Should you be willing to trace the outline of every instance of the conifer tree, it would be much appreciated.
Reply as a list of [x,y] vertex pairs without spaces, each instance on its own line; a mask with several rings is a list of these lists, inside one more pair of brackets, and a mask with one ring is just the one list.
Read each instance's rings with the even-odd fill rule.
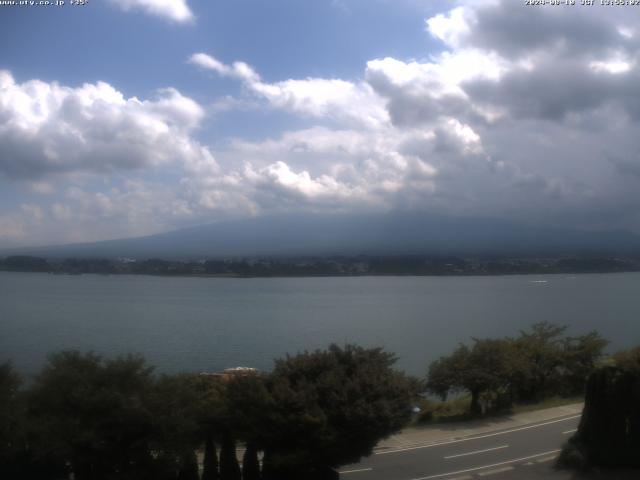
[[199,476],[197,458],[195,451],[189,451],[182,456],[179,474],[178,475],[178,480],[199,480]]
[[229,431],[226,431],[223,436],[221,448],[220,461],[220,480],[241,480],[241,471],[237,459],[235,441]]
[[213,440],[213,435],[210,433],[208,433],[206,438],[204,455],[202,480],[217,480],[219,479],[217,454],[215,444]]
[[254,443],[251,442],[246,445],[246,450],[243,457],[243,463],[242,476],[243,480],[261,480],[260,467],[258,457],[258,451]]

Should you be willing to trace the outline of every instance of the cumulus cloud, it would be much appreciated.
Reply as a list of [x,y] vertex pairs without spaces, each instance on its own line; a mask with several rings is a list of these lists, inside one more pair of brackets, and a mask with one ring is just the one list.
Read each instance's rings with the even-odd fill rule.
[[8,71],[0,71],[0,142],[3,146],[0,156],[0,173],[10,178],[37,179],[48,174],[76,172],[108,172],[156,167],[174,162],[197,165],[206,164],[215,165],[215,160],[209,150],[191,138],[191,134],[203,117],[204,111],[197,103],[172,88],[159,90],[155,98],[147,100],[126,97],[108,83],[85,84],[75,88],[34,80],[18,83]]
[[148,14],[164,18],[164,19],[179,23],[191,23],[195,18],[188,5],[186,0],[108,0],[113,4],[125,11],[134,10],[141,10]]
[[443,41],[448,50],[437,63],[444,66],[444,58],[459,58],[473,51],[500,66],[498,74],[463,78],[457,83],[469,100],[470,105],[489,107],[497,112],[509,112],[514,115],[556,119],[598,108],[610,103],[616,103],[628,114],[638,117],[638,88],[636,80],[638,74],[636,36],[637,23],[620,9],[595,8],[577,8],[569,14],[561,9],[548,8],[526,9],[516,2],[500,1],[457,8],[427,20],[427,30],[433,36]]
[[272,106],[298,114],[314,117],[331,117],[342,121],[346,120],[367,126],[377,126],[386,121],[388,117],[382,101],[367,82],[355,83],[339,79],[312,78],[298,79],[290,79],[273,83],[264,82],[256,71],[245,62],[238,62],[228,65],[205,53],[195,53],[189,59],[189,63],[224,76],[240,80],[247,89],[254,94],[267,100]]
[[[216,113],[241,107],[278,109],[312,124],[259,140],[231,139],[213,151],[193,138],[205,114],[198,104],[173,89],[160,90],[152,99],[127,98],[108,84],[99,83],[73,88],[37,81],[17,83],[8,72],[0,74],[0,171],[7,178],[20,180],[49,203],[26,202],[19,212],[0,215],[0,235],[16,239],[47,225],[83,225],[98,238],[148,233],[234,216],[294,211],[329,212],[410,209],[450,214],[506,217],[523,221],[596,228],[630,228],[640,231],[640,114],[638,22],[623,9],[577,8],[573,9],[527,8],[508,1],[459,1],[450,11],[440,12],[425,21],[427,34],[440,41],[441,50],[423,59],[375,58],[365,64],[361,80],[330,78],[289,78],[267,83],[254,67],[243,62],[225,63],[206,53],[194,53],[188,61],[200,69],[239,82],[244,89],[239,98],[212,99]],[[176,165],[178,181],[133,181],[101,188],[76,185],[64,189],[50,179],[80,171],[104,178],[114,171],[139,172],[146,168],[157,169]],[[79,230],[59,233],[64,238],[85,239]]]

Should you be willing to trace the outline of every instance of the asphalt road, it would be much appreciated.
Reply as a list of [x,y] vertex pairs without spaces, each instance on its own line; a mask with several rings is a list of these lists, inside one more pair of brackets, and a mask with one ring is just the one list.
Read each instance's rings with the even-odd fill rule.
[[551,462],[557,455],[562,445],[575,430],[579,421],[579,414],[549,420],[539,423],[440,442],[428,445],[378,452],[359,463],[341,469],[341,479],[346,480],[463,480],[501,474],[499,478],[520,478],[517,474],[518,468]]

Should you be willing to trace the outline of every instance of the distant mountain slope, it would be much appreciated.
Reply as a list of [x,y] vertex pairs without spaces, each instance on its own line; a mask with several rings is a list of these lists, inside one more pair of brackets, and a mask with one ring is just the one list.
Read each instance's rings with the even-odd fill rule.
[[24,253],[43,256],[74,257],[201,258],[212,257],[283,255],[377,254],[474,254],[523,255],[640,254],[640,236],[621,231],[591,232],[570,229],[531,227],[503,220],[454,217],[424,214],[394,212],[390,214],[304,216],[300,215],[286,215],[226,221],[144,237],[50,247],[30,248],[1,252],[5,254]]

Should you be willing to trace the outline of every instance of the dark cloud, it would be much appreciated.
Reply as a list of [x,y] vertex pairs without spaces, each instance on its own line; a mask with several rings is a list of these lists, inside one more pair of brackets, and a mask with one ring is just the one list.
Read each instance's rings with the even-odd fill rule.
[[[636,43],[621,35],[617,28],[615,14],[611,11],[605,12],[598,7],[591,8],[578,6],[570,7],[525,7],[522,2],[516,2],[512,0],[502,0],[495,5],[490,5],[476,10],[476,20],[470,33],[464,39],[464,43],[475,47],[494,51],[503,56],[512,58],[533,55],[538,51],[560,53],[573,56],[585,55],[589,56],[605,54],[613,48],[629,48]],[[624,24],[621,18],[619,24]]]
[[634,116],[638,114],[638,103],[635,99],[640,92],[637,72],[615,74],[594,71],[590,66],[580,62],[554,58],[550,58],[535,65],[534,70],[518,69],[508,73],[498,81],[481,80],[468,82],[462,86],[473,100],[506,108],[515,117],[536,117],[554,120],[562,120],[568,113],[579,113],[594,109],[609,102],[618,102]]

